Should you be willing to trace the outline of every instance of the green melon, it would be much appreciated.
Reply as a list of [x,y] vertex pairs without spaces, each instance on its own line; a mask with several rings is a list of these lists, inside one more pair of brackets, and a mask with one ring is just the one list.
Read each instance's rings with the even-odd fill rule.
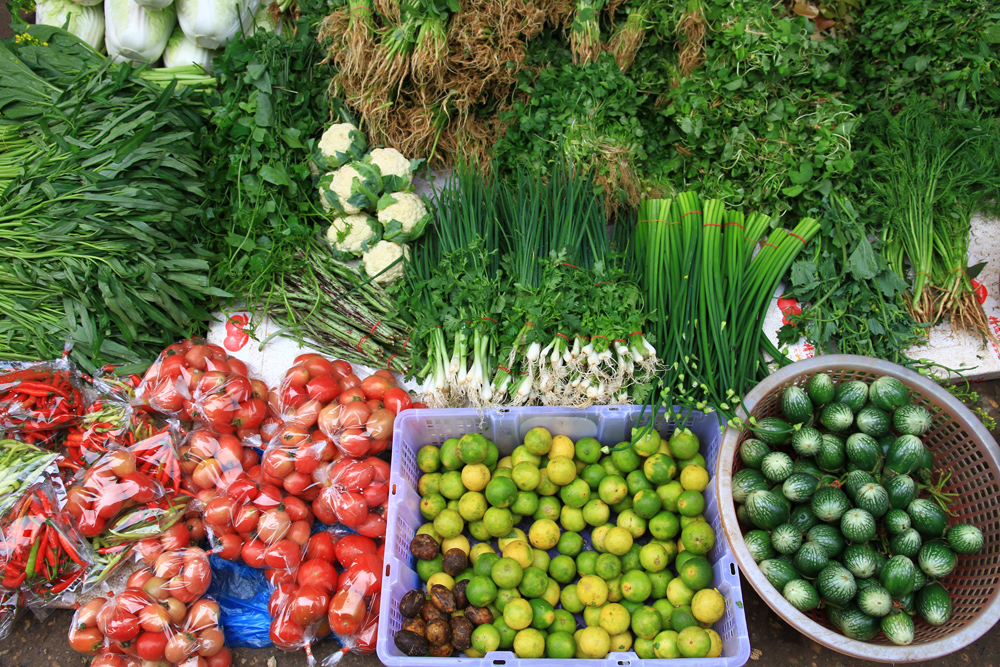
[[807,425],[792,435],[791,442],[793,450],[799,455],[805,457],[810,457],[814,456],[818,453],[822,441],[820,431]]
[[929,411],[921,405],[910,405],[900,406],[893,414],[893,426],[898,433],[919,436],[928,431],[932,424],[932,417]]
[[814,526],[819,524],[819,520],[816,518],[809,505],[800,505],[792,508],[789,518],[789,522],[797,528],[803,533],[805,533]]
[[911,522],[909,516],[904,509],[890,509],[883,518],[883,522],[889,535],[894,536],[903,533],[911,528]]
[[749,518],[754,525],[764,530],[771,530],[780,525],[788,522],[789,512],[788,506],[783,502],[783,498],[769,491],[753,491],[747,497],[745,504]]
[[779,526],[772,531],[771,536],[771,543],[775,551],[782,554],[793,554],[798,551],[803,541],[803,535],[800,530],[790,523],[786,523]]
[[895,555],[888,560],[881,570],[879,577],[880,584],[894,597],[898,597],[909,594],[913,590],[915,573],[915,567],[913,563],[907,556]]
[[841,518],[840,527],[841,532],[846,539],[851,542],[857,544],[862,544],[870,541],[875,538],[877,527],[874,517],[864,509],[856,508],[845,512]]
[[836,388],[830,376],[822,373],[811,377],[807,384],[807,393],[813,405],[818,406],[826,405],[832,401],[836,393]]
[[810,474],[818,478],[822,477],[824,473],[811,457],[803,457],[796,460],[793,466],[793,473],[803,473]]
[[976,554],[981,551],[984,545],[984,535],[978,528],[970,524],[962,524],[953,525],[947,532],[947,541],[952,550],[959,554],[968,555]]
[[868,579],[875,576],[877,569],[877,560],[872,549],[867,544],[853,544],[846,547],[843,553],[842,561],[844,566],[858,579]]
[[770,446],[781,445],[785,443],[790,439],[793,429],[789,423],[782,419],[775,417],[764,417],[755,420],[756,423],[751,423],[749,428],[759,440]]
[[850,507],[850,503],[845,493],[840,489],[833,487],[824,487],[815,492],[810,501],[810,506],[814,514],[820,521],[829,522],[839,521],[842,516]]
[[854,502],[858,489],[865,484],[873,483],[875,480],[871,474],[863,470],[852,470],[845,476],[841,487],[849,498]]
[[751,468],[744,468],[734,473],[731,482],[733,501],[741,504],[746,502],[747,497],[752,491],[768,489],[768,484],[762,473],[758,470]]
[[740,456],[744,465],[750,468],[760,469],[763,458],[771,451],[769,447],[761,441],[754,438],[748,438],[741,443],[740,448]]
[[886,616],[881,619],[880,626],[881,631],[891,643],[898,645],[908,645],[913,642],[915,635],[915,627],[912,619],[907,613],[899,613]]
[[861,641],[869,641],[875,637],[879,631],[879,620],[866,614],[858,608],[856,604],[850,604],[845,608],[841,622],[841,628],[843,632],[847,637]]
[[890,538],[889,543],[889,549],[891,554],[905,556],[912,559],[917,556],[923,543],[921,536],[916,530],[911,528]]
[[889,498],[888,493],[884,487],[879,484],[873,482],[862,485],[858,490],[854,499],[857,507],[868,512],[876,519],[882,518],[889,510]]
[[937,540],[925,543],[920,549],[917,558],[917,562],[921,570],[931,579],[940,579],[950,575],[957,565],[957,555],[949,548],[945,542]]
[[948,621],[952,613],[952,603],[947,590],[938,582],[932,582],[924,587],[917,595],[916,604],[917,611],[924,620],[931,625],[938,626],[942,625]]
[[763,458],[760,469],[766,480],[773,483],[778,482],[783,482],[792,474],[793,462],[790,456],[784,452],[776,451],[768,454]]
[[917,498],[910,503],[907,509],[913,527],[926,539],[934,539],[943,537],[948,527],[948,520],[945,512],[934,500]]
[[767,532],[758,529],[749,531],[744,536],[744,542],[754,561],[758,564],[777,555],[771,543],[771,539]]
[[872,405],[866,405],[855,415],[855,422],[858,429],[862,432],[875,438],[879,438],[883,437],[889,433],[892,425],[892,421],[890,415],[884,411]]
[[838,556],[844,549],[846,545],[844,538],[838,530],[830,525],[821,523],[811,528],[806,534],[807,541],[816,543],[823,547],[829,557],[834,558]]
[[786,420],[791,424],[807,424],[811,422],[813,418],[813,405],[806,392],[797,386],[791,386],[786,388],[782,394],[781,401],[781,408]]
[[859,591],[857,598],[857,604],[862,611],[872,617],[879,618],[886,616],[893,610],[893,603],[891,595],[883,588],[877,584],[864,588],[866,589]]
[[837,386],[834,401],[842,403],[848,406],[853,414],[860,411],[868,400],[868,387],[865,382],[858,380],[842,382]]
[[873,437],[862,433],[855,433],[847,438],[845,445],[845,452],[848,460],[864,471],[873,472],[878,468],[882,454],[881,447]]
[[889,476],[883,483],[889,496],[890,508],[906,510],[912,501],[916,498],[917,492],[916,482],[908,475]]
[[784,482],[782,486],[782,495],[793,503],[802,503],[808,501],[819,486],[819,480],[814,476],[804,473],[793,473]]
[[818,466],[823,470],[827,472],[836,472],[843,468],[846,461],[846,457],[844,441],[836,435],[828,434],[823,434],[820,450],[816,455],[815,460]]
[[791,581],[786,584],[782,593],[783,597],[794,607],[800,611],[804,612],[817,608],[820,603],[820,598],[815,588],[808,581],[801,579],[797,579]]
[[854,576],[845,568],[837,563],[830,563],[817,575],[817,588],[822,598],[829,603],[841,605],[845,604],[854,598],[857,592],[857,587]]
[[890,412],[899,407],[908,404],[910,399],[910,393],[906,386],[899,379],[889,376],[882,376],[873,381],[869,389],[869,398],[874,406],[886,412]]
[[820,422],[829,430],[836,433],[841,433],[850,429],[854,421],[854,416],[851,410],[846,404],[839,402],[827,404],[822,410],[820,416]]
[[759,563],[760,570],[768,580],[778,591],[782,591],[787,583],[793,580],[801,578],[801,576],[795,569],[791,563],[781,559],[770,559]]
[[829,564],[830,560],[825,549],[821,545],[814,542],[806,542],[796,553],[794,557],[793,562],[795,569],[807,578],[815,578],[823,568]]
[[915,435],[900,435],[889,447],[886,457],[885,466],[887,470],[900,474],[908,474],[914,471],[920,466],[925,450],[923,443]]

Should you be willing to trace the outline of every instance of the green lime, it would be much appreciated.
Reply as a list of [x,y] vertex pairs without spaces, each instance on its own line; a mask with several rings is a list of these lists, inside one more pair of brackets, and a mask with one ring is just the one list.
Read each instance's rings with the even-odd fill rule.
[[462,480],[462,474],[460,470],[452,470],[442,474],[440,485],[440,491],[443,496],[451,501],[460,498],[465,494],[467,490]]
[[645,660],[652,660],[656,658],[655,651],[653,647],[653,640],[641,637],[635,637],[633,649],[639,658]]
[[692,466],[699,466],[707,469],[707,463],[703,456],[700,453],[689,459],[679,459],[677,460],[679,470],[682,471],[687,467]]
[[514,630],[521,630],[530,626],[533,619],[533,613],[532,608],[529,602],[522,598],[515,598],[509,600],[503,608],[502,612],[505,623]]
[[627,509],[619,514],[617,520],[617,526],[626,530],[631,534],[634,539],[637,539],[645,534],[646,530],[646,520],[641,517],[632,509]]
[[564,631],[550,633],[546,640],[546,653],[548,658],[553,659],[573,659],[576,648],[572,633]]
[[433,560],[416,560],[415,566],[418,575],[422,581],[426,581],[435,574],[443,571],[443,556],[440,552]]
[[498,542],[498,546],[501,552],[512,542],[519,541],[527,543],[527,537],[523,530],[514,526],[508,534],[499,537]]
[[547,454],[551,449],[553,438],[549,431],[542,427],[536,427],[531,429],[525,434],[523,444],[526,449],[533,454],[539,456]]
[[517,497],[518,489],[513,480],[505,477],[496,477],[490,481],[485,490],[485,496],[490,505],[497,508],[508,508],[512,505]]
[[678,649],[682,656],[689,658],[703,658],[707,656],[711,646],[711,641],[704,629],[696,626],[690,626],[680,631],[678,635],[677,642]]
[[456,583],[465,580],[471,580],[475,575],[474,571],[470,568],[467,568],[454,578]]
[[575,557],[583,551],[583,540],[579,533],[566,531],[562,533],[556,547],[560,554],[576,558]]
[[530,516],[534,515],[538,508],[539,502],[539,497],[532,491],[518,491],[516,495],[515,500],[510,509],[512,513],[522,516]]
[[642,471],[636,470],[626,474],[626,483],[628,487],[630,496],[634,496],[640,491],[646,489],[655,489],[655,485],[651,484]]
[[549,573],[551,577],[561,584],[567,584],[575,578],[576,574],[576,563],[572,557],[565,555],[560,555],[551,560],[549,567]]
[[432,445],[428,445],[421,448],[418,452],[416,456],[418,468],[424,473],[433,473],[439,470],[441,462],[440,448]]
[[599,554],[591,549],[586,551],[581,551],[576,557],[576,567],[579,575],[583,576],[596,573],[596,564]]
[[503,509],[495,507],[490,507],[486,512],[483,519],[486,528],[490,535],[494,537],[500,537],[509,533],[513,527],[514,522],[512,513],[507,509]]
[[660,615],[652,606],[642,606],[631,615],[631,628],[633,633],[638,637],[648,639],[652,639],[662,630],[662,620]]
[[620,557],[610,553],[605,553],[597,557],[595,568],[595,574],[606,581],[613,579],[619,576],[622,571]]
[[652,606],[659,614],[661,618],[662,627],[666,629],[672,628],[671,620],[672,618],[672,614],[675,608],[666,598],[661,598],[653,602]]
[[534,629],[544,630],[549,628],[554,620],[555,615],[553,605],[541,598],[536,598],[529,601],[533,614],[533,619],[531,625]]
[[442,445],[440,451],[440,460],[441,464],[445,470],[457,470],[462,467],[463,463],[458,454],[458,446],[459,440],[455,438],[448,438]]
[[506,605],[509,601],[521,597],[520,592],[515,588],[499,588],[494,603],[497,608],[502,612]]
[[625,529],[617,526],[612,528],[608,531],[604,541],[604,546],[608,552],[619,556],[627,553],[632,546],[633,542],[633,537],[631,533]]
[[648,573],[651,584],[651,599],[659,599],[665,597],[668,584],[673,577],[673,575],[667,568],[659,572],[654,572]]
[[531,526],[528,533],[529,539],[533,547],[546,550],[554,548],[558,542],[560,537],[560,530],[558,525],[553,521],[549,519],[542,519],[534,522]]
[[694,595],[694,591],[687,586],[679,576],[671,580],[667,588],[667,598],[674,606],[689,605]]
[[512,479],[512,468],[506,467],[498,467],[492,471],[491,479],[503,478]]
[[491,603],[496,599],[497,593],[497,587],[491,579],[483,576],[475,576],[468,582],[466,590],[466,596],[470,604],[477,607],[484,607]]
[[541,467],[541,456],[533,454],[526,448],[522,444],[514,449],[511,455],[512,468],[520,463],[527,462],[537,467]]
[[466,493],[460,498],[459,503],[458,511],[464,520],[469,522],[482,520],[488,507],[487,502],[482,493],[471,491]]
[[491,569],[491,577],[499,588],[505,588],[509,589],[518,587],[521,582],[524,570],[520,564],[512,558],[503,557],[494,563]]
[[490,540],[493,536],[489,531],[485,524],[486,523],[482,520],[470,522],[468,525],[468,529],[471,536],[477,540],[484,541]]
[[541,597],[552,605],[554,606],[558,604],[560,600],[561,588],[558,582],[550,577],[548,579],[548,585],[545,592]]
[[501,615],[494,619],[492,626],[498,630],[500,640],[499,647],[502,650],[509,650],[513,647],[513,643],[516,636],[517,632],[509,627],[504,621]]
[[538,508],[532,517],[537,520],[542,519],[549,519],[555,521],[559,519],[562,505],[558,498],[551,496],[544,496],[539,498]]
[[660,544],[650,543],[643,546],[640,551],[640,562],[644,570],[650,573],[660,572],[666,568],[668,564],[668,559],[666,551]]
[[603,467],[598,463],[594,463],[585,466],[579,474],[579,476],[587,482],[592,491],[597,491],[599,487],[600,482],[607,474]]
[[560,513],[560,523],[566,531],[581,532],[586,529],[587,525],[581,509],[571,507],[564,505]]
[[602,457],[599,463],[605,470],[606,475],[616,475],[624,478],[624,473],[616,467],[610,454],[609,454]]
[[690,517],[682,515],[679,518],[681,530],[682,530],[690,524],[696,522],[707,523],[707,522],[703,514],[698,514]]
[[608,587],[608,602],[620,602],[624,600],[621,589],[621,585],[622,577],[621,576],[611,579],[606,582]]
[[587,607],[583,610],[584,626],[587,627],[599,626],[600,616],[600,611],[602,607]]
[[476,575],[484,577],[492,577],[492,568],[495,563],[500,560],[499,556],[492,552],[480,555],[474,564],[473,569]]
[[702,555],[707,553],[714,547],[715,541],[715,536],[713,528],[710,524],[703,522],[692,522],[683,528],[681,536],[681,540],[685,548],[685,550],[698,555]]
[[435,493],[423,497],[420,502],[420,512],[425,519],[432,521],[446,508],[447,502],[442,495]]
[[456,510],[450,509],[445,509],[440,512],[434,520],[434,528],[441,537],[446,539],[454,537],[460,534],[464,528],[464,521],[461,516]]
[[680,632],[687,627],[698,626],[698,621],[694,616],[689,604],[675,606],[671,618],[671,625],[674,630]]
[[484,555],[491,554],[495,555],[495,552],[492,546],[487,542],[481,542],[473,545],[469,553],[469,560],[475,565],[480,557]]
[[623,572],[641,568],[640,556],[641,550],[641,545],[634,543],[625,554],[621,555],[622,567]]
[[661,446],[661,436],[656,430],[648,425],[631,429],[631,433],[634,450],[641,456],[646,457],[656,453]]
[[660,631],[653,640],[653,647],[656,658],[661,659],[674,659],[682,657],[677,646],[677,639],[678,633],[671,630]]
[[556,496],[560,488],[552,482],[548,477],[548,472],[547,468],[540,468],[540,481],[535,491],[539,496],[546,497]]
[[614,527],[612,524],[603,524],[605,525],[595,527],[591,532],[591,543],[595,550],[602,553],[608,551],[605,547],[605,540],[609,531]]
[[631,509],[633,505],[631,497],[626,496],[623,500],[618,503],[611,505],[610,508],[613,513],[618,514]]
[[599,625],[607,631],[612,636],[622,633],[630,627],[631,619],[629,613],[624,606],[616,603],[610,603],[603,606],[600,611]]
[[514,652],[519,658],[530,659],[535,659],[542,658],[545,653],[546,644],[544,635],[536,629],[532,628],[527,628],[519,631],[515,637],[513,646]]
[[571,613],[579,613],[584,610],[584,606],[578,597],[576,584],[571,584],[562,588],[559,599],[561,604],[564,609]]
[[713,624],[722,618],[725,612],[725,599],[717,590],[705,588],[696,592],[692,600],[691,606],[693,615],[701,623],[709,625]]
[[618,503],[628,496],[628,489],[626,481],[621,476],[609,474],[601,480],[598,489],[598,494],[601,500],[610,506]]
[[664,540],[670,540],[674,538],[680,530],[680,523],[676,513],[664,510],[659,512],[648,521],[648,529],[650,533],[655,539]]
[[643,602],[650,597],[652,590],[652,586],[648,575],[643,570],[631,570],[622,575],[622,583],[621,585],[623,597],[627,600],[635,602]]
[[591,494],[590,486],[582,479],[577,478],[562,487],[559,494],[560,498],[564,505],[574,508],[582,508],[590,500]]
[[544,572],[548,572],[550,566],[551,558],[547,552],[541,549],[532,549],[532,559],[531,566],[540,569]]
[[481,462],[491,471],[497,467],[499,456],[499,451],[496,445],[491,441],[487,441],[487,445],[488,449],[486,458]]
[[712,567],[708,560],[703,556],[697,555],[692,555],[685,560],[682,565],[678,566],[678,575],[682,582],[692,591],[699,591],[712,585],[714,578],[714,572]]
[[600,459],[602,454],[601,449],[601,445],[594,437],[584,437],[575,443],[575,454],[577,459],[587,464],[592,464],[597,463]]
[[459,503],[458,499],[452,499],[447,501],[446,505],[446,509],[453,510],[457,512],[458,511]]
[[571,634],[577,630],[577,623],[575,617],[568,610],[562,609],[557,609],[554,613],[554,617],[553,624],[549,627],[550,632],[565,632]]
[[598,626],[586,627],[581,633],[578,640],[579,649],[585,659],[600,659],[606,657],[611,645],[610,635],[602,628]]
[[650,483],[658,487],[669,482],[677,476],[678,472],[678,466],[673,458],[663,453],[655,453],[644,461],[643,466],[643,473]]
[[463,435],[459,441],[457,447],[458,458],[465,464],[477,464],[481,463],[486,459],[488,452],[488,441],[482,434],[474,433]]
[[497,628],[491,624],[484,624],[475,628],[472,634],[471,639],[472,647],[479,652],[483,654],[497,650],[500,645],[500,634]]
[[541,597],[544,593],[548,585],[548,577],[545,572],[535,567],[531,566],[523,570],[523,574],[518,589],[524,598],[534,598]]
[[686,551],[681,551],[676,555],[675,562],[675,568],[679,571],[687,561],[691,558],[695,557],[697,555]]
[[623,599],[619,603],[628,611],[630,615],[643,606],[641,603],[633,602]]
[[520,490],[525,491],[533,491],[538,485],[541,478],[541,474],[538,467],[528,462],[521,462],[514,467],[512,471],[512,479]]
[[549,460],[546,470],[548,479],[554,484],[558,486],[565,486],[574,480],[577,474],[576,467],[572,459],[565,457],[556,457]]
[[624,446],[621,450],[616,447],[611,452],[612,460],[617,469],[625,473],[638,469],[642,464],[642,459],[638,453],[632,447]]
[[684,490],[678,481],[672,481],[657,487],[657,493],[660,497],[664,511],[677,512],[677,505],[679,497]]
[[582,510],[584,521],[591,526],[598,526],[608,522],[610,515],[610,508],[606,503],[598,498],[593,498],[586,503]]
[[418,485],[418,492],[421,497],[440,493],[440,487],[441,473],[435,472],[436,473],[425,474],[421,476]]
[[513,464],[510,456],[504,456],[498,460],[496,468],[498,469],[502,468],[513,469]]
[[677,511],[683,516],[692,517],[702,513],[705,507],[705,501],[702,493],[692,490],[684,490],[677,499]]
[[699,439],[687,428],[676,430],[669,439],[669,446],[673,456],[679,459],[690,459],[698,453],[699,445]]

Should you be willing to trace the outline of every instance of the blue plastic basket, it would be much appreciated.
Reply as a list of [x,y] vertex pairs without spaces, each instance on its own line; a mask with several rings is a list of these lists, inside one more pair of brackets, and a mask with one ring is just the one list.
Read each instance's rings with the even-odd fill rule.
[[[589,436],[610,447],[630,438],[631,428],[640,423],[641,408],[633,406],[604,406],[585,409],[539,407],[490,410],[461,409],[405,411],[396,418],[394,429],[389,504],[377,654],[386,667],[434,667],[442,665],[466,665],[480,667],[571,667],[577,660],[523,659],[508,651],[494,651],[481,658],[470,658],[462,654],[452,658],[408,657],[396,648],[392,638],[401,627],[402,617],[398,610],[399,601],[409,591],[422,585],[413,567],[409,545],[417,529],[425,522],[420,513],[417,486],[421,473],[416,463],[416,452],[425,445],[441,445],[446,439],[472,432],[482,433],[496,444],[502,455],[510,454],[530,428],[543,425],[554,435],[565,435],[574,440]],[[642,660],[633,652],[610,654],[600,662],[603,667],[658,665],[676,667],[741,667],[750,657],[750,647],[738,570],[721,528],[713,484],[705,490],[706,506],[704,514],[715,530],[718,539],[708,558],[714,564],[715,586],[727,601],[725,616],[713,626],[723,640],[723,654],[717,658],[660,660]],[[688,425],[701,441],[700,451],[707,461],[707,470],[714,470],[721,442],[720,424],[716,416],[697,413]],[[674,430],[661,411],[655,424],[662,435],[668,436]],[[642,423],[648,423],[648,409]]]

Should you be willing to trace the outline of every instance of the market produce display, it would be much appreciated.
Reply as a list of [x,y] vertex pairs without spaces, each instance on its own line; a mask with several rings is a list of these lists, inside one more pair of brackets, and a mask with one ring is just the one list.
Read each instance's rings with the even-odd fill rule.
[[893,376],[880,376],[872,381],[846,380],[836,384],[827,373],[813,375],[804,387],[787,386],[780,398],[782,417],[753,418],[747,427],[753,436],[743,439],[738,453],[744,466],[732,478],[733,499],[738,505],[737,516],[748,529],[742,538],[767,579],[793,607],[805,613],[823,606],[828,622],[852,640],[871,641],[880,635],[895,645],[913,643],[916,622],[939,626],[948,622],[952,608],[947,577],[955,570],[960,555],[975,555],[985,546],[983,532],[975,525],[950,521],[948,507],[956,495],[945,491],[951,473],[938,467],[921,437],[931,427],[932,415],[921,403],[912,402],[908,388]]
[[702,515],[709,478],[697,438],[689,429],[677,428],[667,440],[654,429],[636,427],[634,447],[622,442],[607,452],[594,437],[571,441],[538,425],[524,434],[523,443],[502,459],[496,446],[480,433],[472,433],[418,450],[420,512],[425,520],[409,544],[413,567],[426,587],[408,592],[398,603],[404,626],[392,639],[403,655],[447,657],[458,651],[475,658],[496,650],[512,651],[520,658],[599,659],[611,652],[633,651],[643,659],[719,657],[723,640],[711,627],[725,614],[726,600],[713,586],[713,566],[706,557],[715,544],[715,531]]

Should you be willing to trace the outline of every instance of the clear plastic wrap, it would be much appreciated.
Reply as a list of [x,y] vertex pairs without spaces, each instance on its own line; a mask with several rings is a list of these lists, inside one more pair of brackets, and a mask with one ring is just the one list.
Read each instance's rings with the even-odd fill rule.
[[375,650],[381,589],[382,550],[373,539],[358,535],[347,535],[338,540],[334,547],[335,554],[343,569],[339,576],[328,607],[327,622],[343,648],[323,660],[324,667],[336,664],[347,652],[370,653]]
[[343,458],[319,468],[312,475],[314,482],[321,490],[312,504],[312,510],[320,522],[331,525],[339,523],[369,538],[380,538],[385,536],[385,515],[387,511],[389,464],[376,457],[369,457],[362,459]]
[[42,445],[51,442],[60,431],[79,422],[87,406],[80,378],[69,359],[62,358],[57,360],[33,363],[4,363],[0,370],[0,436]]
[[10,510],[42,476],[45,470],[57,460],[57,454],[33,445],[15,440],[0,440],[0,516],[5,516]]

